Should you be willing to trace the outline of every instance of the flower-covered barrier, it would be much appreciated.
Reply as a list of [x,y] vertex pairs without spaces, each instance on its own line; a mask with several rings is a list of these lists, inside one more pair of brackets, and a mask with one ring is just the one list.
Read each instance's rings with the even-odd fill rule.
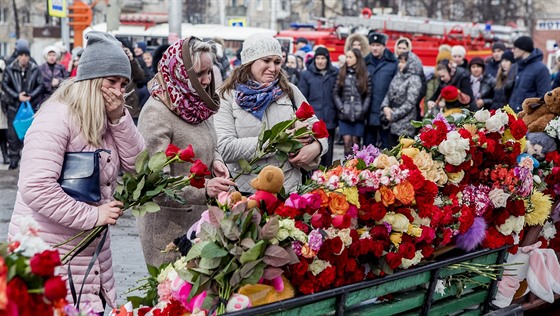
[[442,116],[416,123],[420,130],[415,139],[401,139],[400,144],[389,151],[381,152],[374,147],[358,148],[341,164],[314,173],[310,181],[291,194],[275,208],[262,212],[247,208],[245,201],[223,196],[218,208],[210,208],[208,218],[192,240],[178,239],[177,243],[185,257],[152,276],[157,278],[157,295],[153,296],[151,307],[141,309],[139,315],[173,315],[169,312],[199,315],[230,312],[287,298],[297,294],[310,294],[369,279],[379,278],[401,269],[408,269],[432,259],[436,250],[451,245],[470,251],[479,248],[498,248],[508,244],[512,253],[523,236],[525,226],[545,225],[541,238],[552,246],[557,245],[556,229],[548,220],[553,203],[559,194],[560,160],[557,152],[548,153],[545,160],[537,164],[531,156],[523,155],[526,145],[527,126],[507,107],[502,110],[490,111],[484,110],[446,118]]

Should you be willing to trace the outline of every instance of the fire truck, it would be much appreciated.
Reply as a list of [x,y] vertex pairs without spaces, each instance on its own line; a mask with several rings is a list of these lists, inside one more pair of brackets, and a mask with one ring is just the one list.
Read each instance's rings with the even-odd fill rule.
[[371,11],[364,9],[361,16],[338,16],[326,21],[318,21],[317,26],[309,25],[293,25],[292,29],[280,31],[276,36],[289,51],[294,51],[293,44],[294,40],[300,37],[306,38],[313,45],[324,45],[329,50],[332,60],[337,60],[338,56],[344,53],[344,46],[347,35],[354,33],[359,33],[367,36],[368,32],[372,30],[383,33],[388,36],[387,48],[394,52],[395,42],[401,37],[408,37],[412,42],[412,51],[419,56],[425,66],[434,66],[440,45],[446,44],[451,46],[458,45],[464,46],[467,51],[467,59],[477,56],[486,57],[491,56],[491,46],[497,39],[509,45],[518,37],[525,34],[527,31],[512,24],[507,26],[478,23],[458,22],[443,20],[436,20],[420,17],[406,17],[395,15],[371,15]]

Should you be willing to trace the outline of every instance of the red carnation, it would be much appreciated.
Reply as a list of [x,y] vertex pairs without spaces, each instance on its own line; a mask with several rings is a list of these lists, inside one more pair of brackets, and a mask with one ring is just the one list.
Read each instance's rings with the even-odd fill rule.
[[67,290],[66,285],[61,276],[56,276],[48,278],[45,284],[45,297],[52,302],[61,299],[65,298],[67,294]]
[[410,260],[414,258],[416,249],[412,243],[402,243],[399,245],[398,252],[399,254],[403,256],[403,258]]
[[402,256],[399,254],[391,252],[390,252],[386,254],[385,259],[385,260],[391,269],[393,270],[400,266],[402,262]]
[[510,120],[510,125],[512,136],[517,140],[518,140],[524,137],[527,133],[528,129],[525,123],[522,119],[513,119],[515,120]]
[[312,129],[313,132],[315,137],[316,138],[320,139],[321,138],[328,138],[329,136],[328,130],[327,129],[326,124],[323,120],[319,120],[313,124]]
[[168,157],[174,157],[180,150],[181,149],[177,146],[173,144],[169,144],[165,152],[165,155]]
[[335,281],[336,275],[336,271],[334,267],[331,266],[326,268],[317,276],[320,284],[323,289],[331,288],[330,287],[330,285]]
[[195,157],[194,151],[192,145],[189,145],[188,147],[179,151],[179,157],[182,161],[186,162],[190,162],[192,163],[194,162],[193,158]]
[[308,234],[310,229],[308,225],[301,221],[295,221],[295,227],[306,234]]
[[447,102],[452,102],[457,101],[459,96],[459,92],[457,88],[456,87],[452,85],[448,85],[441,90],[441,97]]
[[302,103],[295,113],[297,118],[302,121],[311,118],[314,114],[314,110],[312,106],[311,106],[306,102],[302,102]]

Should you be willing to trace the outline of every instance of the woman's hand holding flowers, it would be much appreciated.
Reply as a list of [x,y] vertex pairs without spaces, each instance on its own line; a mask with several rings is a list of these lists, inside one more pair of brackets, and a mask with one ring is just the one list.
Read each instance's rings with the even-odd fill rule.
[[292,158],[289,158],[290,163],[295,166],[303,166],[312,164],[316,158],[321,152],[321,146],[319,142],[314,141],[300,149],[296,156]]
[[116,224],[118,218],[123,215],[123,203],[118,201],[111,201],[111,202],[103,204],[98,207],[98,218],[95,226],[103,226],[108,224],[112,225]]
[[229,171],[227,167],[222,161],[218,160],[214,160],[212,166],[213,177],[225,178],[229,178],[230,176]]

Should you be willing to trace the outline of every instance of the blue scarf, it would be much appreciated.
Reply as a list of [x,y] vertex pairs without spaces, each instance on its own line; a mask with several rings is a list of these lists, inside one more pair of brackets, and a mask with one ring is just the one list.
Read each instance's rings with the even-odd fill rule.
[[260,120],[262,120],[262,117],[267,107],[273,102],[279,99],[280,96],[284,93],[278,85],[278,80],[268,84],[261,85],[254,81],[250,80],[247,84],[236,84],[236,91],[237,89],[236,101],[239,106]]

